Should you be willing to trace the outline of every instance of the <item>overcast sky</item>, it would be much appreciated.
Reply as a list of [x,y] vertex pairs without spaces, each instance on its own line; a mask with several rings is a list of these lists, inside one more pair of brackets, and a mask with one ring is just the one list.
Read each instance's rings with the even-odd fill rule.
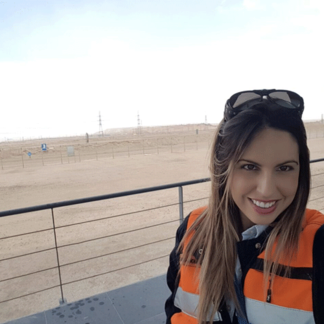
[[304,120],[319,119],[324,112],[323,98],[324,18],[324,0],[188,0],[51,0],[0,0],[0,139],[73,135],[99,132],[99,111],[104,129],[118,127],[136,127],[138,112],[143,126],[174,124],[203,123],[206,115],[208,123],[218,123],[222,117],[225,101],[231,94],[242,90],[266,88],[289,89],[297,92],[305,98]]

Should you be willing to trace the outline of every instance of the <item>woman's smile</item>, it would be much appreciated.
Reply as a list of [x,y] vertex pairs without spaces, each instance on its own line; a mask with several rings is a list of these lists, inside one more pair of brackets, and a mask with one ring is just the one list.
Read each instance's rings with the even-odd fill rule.
[[250,199],[251,202],[255,211],[260,214],[269,214],[275,211],[275,210],[277,206],[276,204],[278,200],[270,201],[263,201],[252,199]]
[[272,201],[262,201],[254,199],[251,199],[252,203],[259,207],[266,209],[267,209],[273,206],[276,202],[276,200]]

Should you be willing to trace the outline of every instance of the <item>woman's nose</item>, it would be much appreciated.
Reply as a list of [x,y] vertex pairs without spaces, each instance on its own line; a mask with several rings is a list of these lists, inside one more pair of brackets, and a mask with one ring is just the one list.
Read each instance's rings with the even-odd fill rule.
[[276,188],[276,180],[274,174],[271,172],[263,172],[258,178],[257,190],[263,198],[273,198]]

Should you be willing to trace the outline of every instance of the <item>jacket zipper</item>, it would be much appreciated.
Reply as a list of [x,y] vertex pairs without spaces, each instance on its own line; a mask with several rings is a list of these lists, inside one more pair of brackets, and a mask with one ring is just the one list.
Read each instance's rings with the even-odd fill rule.
[[269,284],[267,292],[267,295],[266,302],[271,303],[271,295],[272,293],[271,288],[271,284],[272,280],[271,277],[273,265],[272,263],[270,270],[270,275]]
[[271,288],[271,278],[269,281],[269,286],[267,291],[267,295],[266,302],[271,303],[271,294],[272,292],[270,286]]

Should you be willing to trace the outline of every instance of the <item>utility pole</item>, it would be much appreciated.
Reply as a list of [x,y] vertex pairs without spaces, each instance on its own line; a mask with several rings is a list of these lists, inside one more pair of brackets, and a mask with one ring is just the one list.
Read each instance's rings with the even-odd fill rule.
[[137,116],[137,120],[138,132],[140,135],[141,131],[141,124],[139,112],[138,112]]
[[101,118],[101,114],[99,111],[99,136],[103,136],[104,135],[102,125]]

